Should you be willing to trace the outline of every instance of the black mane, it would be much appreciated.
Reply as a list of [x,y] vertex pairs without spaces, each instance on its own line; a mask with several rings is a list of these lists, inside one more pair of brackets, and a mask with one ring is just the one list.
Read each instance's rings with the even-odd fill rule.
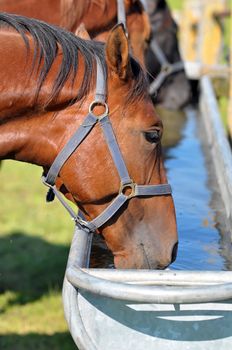
[[[105,81],[107,78],[104,44],[102,43],[90,40],[84,40],[63,29],[46,23],[42,21],[37,20],[21,16],[4,13],[0,13],[0,28],[5,27],[10,27],[17,31],[22,37],[29,51],[29,42],[26,34],[31,34],[35,45],[33,69],[40,66],[43,61],[40,71],[39,80],[37,90],[37,97],[46,77],[57,55],[59,46],[62,51],[62,62],[54,83],[53,89],[50,97],[48,103],[59,95],[62,88],[68,79],[71,77],[73,84],[77,75],[79,56],[79,52],[83,56],[85,65],[85,70],[81,86],[73,103],[82,100],[88,93],[90,89],[91,78],[95,68],[95,62],[97,57],[102,67]],[[144,73],[141,68],[133,58],[131,58],[132,67],[134,72],[133,87],[129,92],[127,100],[135,100],[142,96],[146,88],[146,78]]]

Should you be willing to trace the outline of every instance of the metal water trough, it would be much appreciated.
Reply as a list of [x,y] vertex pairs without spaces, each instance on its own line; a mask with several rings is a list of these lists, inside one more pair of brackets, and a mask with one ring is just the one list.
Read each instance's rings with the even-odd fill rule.
[[[89,258],[91,247],[92,237],[76,227],[70,251],[63,288],[63,299],[65,314],[73,339],[80,350],[145,350],[207,350],[227,350],[232,349],[232,272],[216,271],[170,271],[94,269],[88,269]],[[216,127],[211,127],[212,116],[210,108],[214,108],[213,92],[209,79],[205,76],[202,80],[202,96],[210,101],[201,100],[201,108],[207,126],[211,128],[210,137],[211,146],[214,152],[220,153],[220,165],[226,184],[227,191],[222,189],[225,194],[224,200],[228,220],[232,219],[229,201],[231,186],[229,176],[232,172],[232,163],[226,144],[226,160],[224,149],[223,130],[218,126],[216,121]],[[214,144],[218,138],[219,146]],[[220,180],[223,186],[222,174]]]

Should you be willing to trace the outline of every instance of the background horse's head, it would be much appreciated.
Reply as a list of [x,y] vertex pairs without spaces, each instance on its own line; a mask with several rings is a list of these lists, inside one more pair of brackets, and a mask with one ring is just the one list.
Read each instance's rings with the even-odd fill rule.
[[[131,178],[138,184],[162,184],[167,182],[161,154],[162,124],[154,109],[147,92],[146,80],[142,69],[129,54],[128,40],[121,25],[114,28],[108,38],[105,48],[99,43],[80,39],[71,34],[37,21],[9,15],[0,15],[0,21],[16,28],[20,33],[5,28],[0,30],[1,45],[0,50],[0,74],[2,85],[2,93],[0,97],[0,114],[1,124],[0,159],[9,158],[33,163],[42,166],[46,174],[57,155],[73,134],[88,113],[88,108],[94,97],[96,82],[96,57],[101,64],[106,82],[110,117],[117,140]],[[164,268],[175,259],[177,243],[175,212],[171,194],[147,198],[133,198],[109,221],[99,229],[115,258],[115,266],[122,268]],[[76,203],[88,219],[94,218],[106,208],[119,191],[120,179],[99,125],[97,125],[80,146],[68,159],[60,171],[58,184],[61,191]],[[102,113],[102,106],[97,106],[94,110],[95,114]],[[21,38],[23,34],[26,45]],[[33,70],[31,66],[37,62]],[[17,56],[17,65],[14,63]]]
[[[70,31],[75,32],[80,24],[83,22],[91,38],[100,41],[106,41],[111,29],[120,21],[124,21],[128,31],[129,39],[133,54],[143,65],[145,58],[145,48],[150,36],[150,26],[149,19],[142,5],[140,0],[65,0],[42,0],[18,1],[0,0],[0,11],[22,15],[43,20],[51,24],[55,24],[63,27]],[[118,1],[123,4],[119,8],[122,10],[118,11]]]
[[[160,79],[160,72],[165,70],[166,63],[180,65],[180,69],[177,68],[177,71],[167,75],[166,79],[162,80],[157,89],[152,94],[155,103],[161,103],[165,108],[172,109],[179,109],[184,106],[190,101],[191,95],[190,85],[187,79],[183,66],[181,67],[182,60],[179,52],[177,31],[178,29],[165,0],[146,0],[147,5],[147,9],[150,19],[152,29],[152,33],[149,47],[146,54],[146,65],[149,75],[150,82],[154,81],[155,78]],[[160,55],[158,51],[162,51]]]
[[145,66],[145,54],[148,42],[150,38],[151,32],[151,28],[149,18],[140,0],[125,0],[126,9],[127,13],[126,22],[126,28],[127,26],[129,40],[133,55]]
[[[151,32],[150,22],[147,14],[140,0],[127,0],[121,1],[122,6],[118,6],[118,0],[102,0],[98,1],[89,1],[89,8],[83,21],[92,39],[106,42],[109,34],[114,25],[122,21],[126,28],[132,53],[138,59],[141,64],[145,65],[145,52]],[[98,23],[96,23],[96,17],[91,15],[99,13]],[[74,27],[78,24],[77,22]],[[78,5],[77,10],[78,12]]]

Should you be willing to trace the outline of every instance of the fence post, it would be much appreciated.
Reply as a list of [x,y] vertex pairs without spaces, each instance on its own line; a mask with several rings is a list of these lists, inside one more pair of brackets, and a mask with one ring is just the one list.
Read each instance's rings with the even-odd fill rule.
[[230,72],[229,76],[230,88],[229,97],[228,114],[228,118],[227,116],[228,124],[228,128],[231,139],[232,139],[232,3],[230,0]]
[[199,32],[198,49],[198,60],[204,64],[217,64],[219,61],[222,45],[222,30],[217,22],[215,17],[215,13],[223,12],[225,9],[225,4],[226,6],[225,0],[216,0],[212,1],[208,0],[202,0],[201,5],[202,19],[200,22]]
[[186,0],[184,3],[184,7],[182,11],[181,18],[180,23],[179,21],[180,31],[181,53],[184,60],[192,62],[196,61],[196,49],[198,26],[199,21],[200,17],[199,5],[199,1],[195,0]]

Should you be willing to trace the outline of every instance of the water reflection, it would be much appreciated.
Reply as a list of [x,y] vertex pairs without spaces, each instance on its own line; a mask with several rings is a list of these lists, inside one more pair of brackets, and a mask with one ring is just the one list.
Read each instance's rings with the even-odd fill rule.
[[186,123],[186,115],[183,111],[179,111],[165,110],[157,106],[156,110],[158,114],[161,118],[163,123],[164,129],[162,140],[162,147],[165,154],[167,149],[173,147],[171,148],[176,147],[182,138],[182,135],[183,129]]
[[214,167],[212,161],[212,156],[210,152],[206,141],[205,136],[202,132],[201,120],[199,124],[200,125],[199,130],[199,137],[201,141],[202,146],[205,159],[206,167],[208,170],[208,179],[207,184],[211,191],[211,195],[210,206],[213,210],[214,214],[215,227],[217,228],[219,235],[219,240],[220,250],[219,252],[224,259],[224,265],[225,263],[224,270],[232,270],[232,249],[231,238],[232,234],[230,225],[227,219],[226,219],[224,206],[222,201],[218,184],[214,175],[215,173]]
[[[222,245],[222,239],[221,232],[222,228],[217,220],[219,212],[217,209],[220,205],[221,201],[217,197],[217,205],[212,205],[212,194],[215,187],[210,184],[209,177],[209,171],[206,166],[206,159],[202,148],[201,137],[199,137],[200,123],[196,111],[189,109],[186,112],[187,119],[182,130],[182,135],[181,139],[175,147],[168,148],[165,153],[167,157],[165,164],[168,172],[168,176],[169,180],[172,185],[176,209],[179,235],[179,253],[176,261],[171,267],[175,269],[204,270],[226,270],[230,265],[229,260],[230,254],[226,253],[225,248],[228,245]],[[221,207],[221,216],[224,210]]]

